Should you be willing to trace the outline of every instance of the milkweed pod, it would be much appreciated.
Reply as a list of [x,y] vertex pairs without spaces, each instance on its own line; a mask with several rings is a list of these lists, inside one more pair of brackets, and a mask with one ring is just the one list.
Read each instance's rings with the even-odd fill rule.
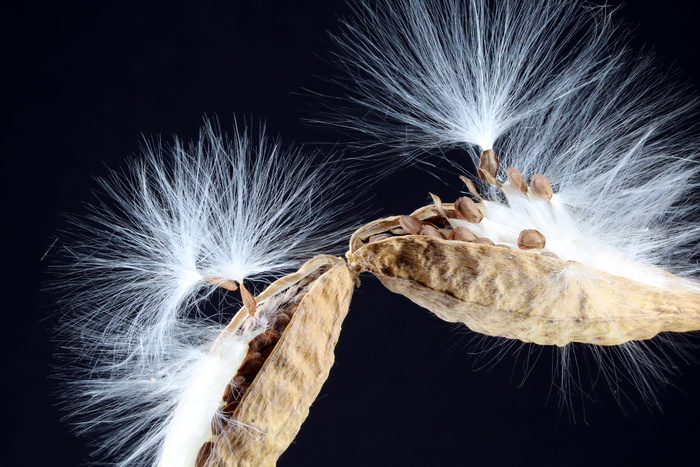
[[[277,280],[256,298],[259,313],[266,313],[268,322],[265,330],[249,341],[247,354],[221,396],[220,408],[212,419],[212,438],[200,447],[196,466],[272,466],[292,442],[308,414],[310,406],[318,395],[334,361],[334,352],[343,320],[347,313],[354,285],[354,275],[341,258],[323,255],[309,260],[297,272]],[[244,306],[235,316],[213,345],[212,354],[224,352],[228,347],[227,340],[248,334],[246,328],[254,320]]]
[[[592,267],[532,250],[523,250],[478,242],[457,241],[417,235],[395,236],[368,243],[369,235],[378,235],[392,230],[398,223],[398,216],[373,222],[361,228],[352,236],[348,256],[350,267],[359,272],[372,272],[389,290],[404,295],[448,322],[462,322],[473,331],[488,335],[505,337],[538,344],[563,346],[573,341],[601,345],[616,345],[632,340],[648,339],[664,331],[682,332],[700,329],[700,286],[656,268],[635,263],[629,266],[649,270],[648,274],[659,278],[659,285],[655,286],[598,270]],[[422,221],[439,222],[436,206],[427,206],[411,214]],[[450,217],[454,212],[454,206],[443,202],[441,209]],[[450,227],[448,223],[441,228],[448,239]]]

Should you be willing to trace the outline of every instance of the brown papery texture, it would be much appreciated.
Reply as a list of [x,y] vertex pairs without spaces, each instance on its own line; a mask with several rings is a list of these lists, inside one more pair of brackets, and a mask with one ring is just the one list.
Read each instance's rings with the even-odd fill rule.
[[661,272],[680,285],[672,290],[666,290],[602,272],[573,262],[529,252],[486,245],[418,236],[402,236],[367,244],[348,253],[350,266],[357,271],[372,272],[389,290],[404,295],[448,322],[462,322],[472,330],[486,335],[506,337],[539,344],[564,346],[572,341],[602,345],[616,345],[632,340],[648,339],[663,331],[688,331],[700,329],[700,295],[692,285],[667,273]]
[[[355,283],[353,274],[342,259],[330,256],[321,256],[313,259],[302,268],[311,271],[317,267],[326,266],[331,267],[314,281],[300,303],[279,341],[245,394],[229,425],[216,443],[216,459],[209,462],[209,466],[273,466],[294,439],[328,375],[334,360],[334,349],[337,342],[342,323],[347,313]],[[307,273],[288,276],[272,284],[267,290],[282,289]]]

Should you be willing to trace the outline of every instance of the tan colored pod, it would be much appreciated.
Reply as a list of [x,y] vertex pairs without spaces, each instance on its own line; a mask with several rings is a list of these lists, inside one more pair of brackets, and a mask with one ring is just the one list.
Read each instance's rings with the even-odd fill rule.
[[[211,466],[272,466],[294,439],[328,375],[334,360],[334,350],[342,324],[348,310],[354,286],[354,275],[341,258],[324,255],[316,257],[304,264],[300,270],[271,284],[256,300],[262,306],[299,284],[308,283],[286,327],[242,397],[231,417],[215,440],[202,446],[197,464]],[[236,332],[244,325],[249,312],[243,307],[232,320],[225,332]],[[223,334],[214,345],[212,352],[217,352],[217,343],[224,339]]]
[[[394,236],[367,244],[368,233],[379,234],[381,230],[391,231],[395,226],[397,217],[374,222],[358,230],[351,240],[351,248],[347,255],[351,267],[357,271],[372,272],[391,291],[402,294],[447,321],[464,323],[474,331],[493,336],[501,336],[544,345],[565,345],[573,341],[602,345],[616,345],[632,340],[648,339],[663,331],[688,331],[700,329],[700,293],[696,285],[662,271],[656,271],[667,279],[667,287],[659,288],[596,270],[578,263],[532,252],[472,242],[454,241],[415,235]],[[417,210],[412,215],[424,221],[433,217],[438,209],[434,205]],[[441,208],[447,212],[454,207],[444,203]]]

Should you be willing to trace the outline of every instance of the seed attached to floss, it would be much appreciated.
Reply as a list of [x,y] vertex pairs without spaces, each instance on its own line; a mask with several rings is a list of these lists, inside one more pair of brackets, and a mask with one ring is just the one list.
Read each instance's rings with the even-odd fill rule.
[[477,224],[481,222],[484,216],[480,209],[478,207],[476,203],[467,197],[461,197],[455,201],[454,206],[457,218],[465,220],[471,223]]
[[482,181],[490,182],[491,181],[482,177],[482,173],[490,175],[494,180],[496,176],[497,178],[500,163],[499,159],[497,155],[493,149],[488,149],[481,152],[480,159],[478,167],[479,175]]
[[542,199],[547,201],[551,200],[553,196],[553,192],[550,181],[546,176],[540,174],[536,174],[531,177],[530,182],[530,187],[533,194],[538,197]]
[[511,185],[516,189],[525,194],[526,194],[528,190],[528,186],[519,170],[511,167],[511,168],[506,169],[507,178]]
[[520,232],[517,242],[518,248],[523,250],[540,249],[544,249],[546,242],[546,238],[539,231],[532,229],[527,229]]

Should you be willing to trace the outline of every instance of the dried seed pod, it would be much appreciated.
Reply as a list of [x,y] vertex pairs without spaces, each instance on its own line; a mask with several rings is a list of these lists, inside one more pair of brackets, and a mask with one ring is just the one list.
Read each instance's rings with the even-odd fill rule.
[[528,189],[527,183],[525,181],[520,171],[516,169],[511,167],[511,168],[506,169],[506,173],[508,180],[513,187],[523,193],[527,193]]
[[479,209],[475,202],[470,199],[466,197],[461,197],[455,201],[454,206],[457,218],[465,220],[472,223],[478,224],[484,218],[483,213]]
[[650,339],[662,331],[682,332],[700,329],[700,288],[696,285],[658,269],[634,263],[633,267],[645,269],[666,285],[662,288],[608,273],[574,262],[524,251],[475,243],[455,242],[428,237],[396,237],[377,244],[352,243],[347,256],[351,267],[357,271],[372,272],[391,291],[402,294],[447,321],[464,323],[474,331],[493,336],[501,336],[544,345],[564,345],[575,342],[603,345],[616,345],[632,340]]
[[553,191],[549,179],[545,176],[540,174],[536,174],[531,177],[530,181],[530,185],[531,191],[534,195],[544,200],[551,200],[553,195]]
[[[259,310],[282,294],[291,286],[306,281],[311,283],[299,289],[303,295],[284,330],[266,358],[256,350],[248,353],[243,366],[264,360],[247,389],[243,393],[240,400],[227,401],[224,397],[232,398],[237,389],[228,387],[222,394],[222,408],[214,417],[212,423],[219,433],[212,432],[212,439],[202,443],[196,466],[272,466],[293,440],[327,377],[334,360],[333,352],[343,319],[347,313],[355,279],[343,259],[323,255],[308,261],[300,270],[273,283],[257,299]],[[213,345],[212,356],[227,349],[226,341],[246,327],[252,318],[244,306]],[[277,337],[273,331],[265,331],[250,342],[250,346],[270,343]],[[232,383],[240,380],[240,370]],[[289,313],[284,311],[285,318],[289,318]]]
[[422,222],[417,218],[413,216],[400,216],[399,222],[402,228],[407,232],[412,235],[418,235],[422,226]]
[[537,249],[541,249],[545,247],[546,242],[546,238],[539,231],[532,229],[527,229],[520,232],[517,242],[518,247],[524,250]]

